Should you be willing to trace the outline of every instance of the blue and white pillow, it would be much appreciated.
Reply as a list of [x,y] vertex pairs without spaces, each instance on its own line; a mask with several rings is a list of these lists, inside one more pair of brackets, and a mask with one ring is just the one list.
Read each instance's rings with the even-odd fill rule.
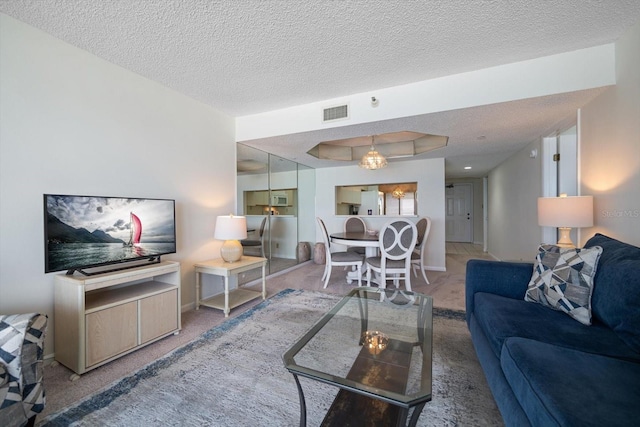
[[553,245],[541,245],[537,254],[532,277],[525,295],[525,301],[538,303],[558,311],[563,311],[576,320],[586,325],[591,325],[591,298],[598,261],[602,252],[602,248],[598,246],[587,248],[564,248]]

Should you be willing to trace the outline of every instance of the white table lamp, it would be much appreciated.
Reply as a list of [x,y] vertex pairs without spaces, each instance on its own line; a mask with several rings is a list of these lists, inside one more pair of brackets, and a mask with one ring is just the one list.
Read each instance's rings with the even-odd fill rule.
[[593,196],[567,196],[563,194],[559,197],[542,197],[538,198],[538,222],[540,226],[547,226],[559,228],[560,234],[557,245],[564,247],[575,247],[570,237],[571,228],[576,228],[589,227],[593,226]]
[[246,218],[243,216],[235,216],[231,214],[227,216],[217,216],[214,237],[216,239],[225,241],[220,250],[221,256],[226,262],[235,262],[240,260],[244,249],[238,240],[247,238]]

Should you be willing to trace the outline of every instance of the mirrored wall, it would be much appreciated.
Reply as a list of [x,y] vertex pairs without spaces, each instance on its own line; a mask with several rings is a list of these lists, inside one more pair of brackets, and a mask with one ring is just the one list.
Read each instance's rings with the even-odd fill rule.
[[301,262],[309,260],[311,256],[310,244],[306,249],[300,242],[313,241],[315,234],[307,235],[308,224],[313,225],[314,211],[315,173],[313,169],[289,160],[237,143],[237,213],[247,217],[248,239],[242,243],[245,255],[264,256],[268,258],[267,273],[270,274],[290,268]]

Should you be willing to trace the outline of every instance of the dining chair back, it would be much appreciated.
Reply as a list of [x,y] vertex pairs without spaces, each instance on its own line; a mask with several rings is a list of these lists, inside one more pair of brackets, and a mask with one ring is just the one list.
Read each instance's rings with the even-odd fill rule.
[[267,218],[269,217],[265,216],[262,221],[258,230],[257,239],[244,239],[240,241],[241,245],[243,246],[243,250],[247,248],[255,249],[259,249],[262,257],[265,257],[265,240],[267,235],[266,230]]
[[317,217],[317,221],[319,225],[325,249],[325,269],[321,280],[324,280],[324,288],[326,288],[331,275],[332,267],[335,266],[350,266],[353,268],[357,269],[358,281],[358,286],[362,285],[361,279],[362,273],[362,268],[364,261],[364,256],[353,251],[337,252],[332,252],[330,239],[324,222],[321,218]]
[[399,285],[399,281],[404,280],[406,290],[411,291],[410,273],[411,271],[411,254],[415,247],[417,239],[417,232],[416,225],[411,221],[404,219],[397,219],[389,222],[383,226],[379,233],[379,244],[380,256],[366,258],[367,270],[367,284],[370,286],[372,271],[379,274],[379,288],[386,288],[386,284],[387,278],[393,279],[396,289]]
[[[344,232],[353,232],[366,233],[366,225],[364,221],[361,217],[357,216],[350,216],[345,220],[344,225]],[[353,251],[363,255],[365,254],[365,247],[348,246],[347,249],[349,251]]]
[[361,217],[355,216],[350,216],[345,220],[344,225],[344,232],[360,232],[364,233],[366,230],[366,225],[364,221]]
[[426,283],[430,283],[426,274],[426,267],[424,263],[426,250],[427,241],[430,231],[432,220],[428,217],[423,217],[417,222],[416,226],[418,233],[416,245],[411,255],[411,263],[414,276],[417,277],[417,269],[419,268]]

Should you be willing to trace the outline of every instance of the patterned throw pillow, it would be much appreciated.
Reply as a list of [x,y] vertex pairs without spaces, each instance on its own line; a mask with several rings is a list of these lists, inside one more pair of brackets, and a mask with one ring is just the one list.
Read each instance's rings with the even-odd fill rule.
[[553,245],[541,245],[534,266],[534,271],[525,296],[525,301],[535,302],[556,310],[564,312],[576,320],[586,325],[591,325],[591,298],[595,273],[602,250],[598,245],[591,248],[563,248]]
[[0,361],[0,387],[8,383],[8,374],[3,364]]

